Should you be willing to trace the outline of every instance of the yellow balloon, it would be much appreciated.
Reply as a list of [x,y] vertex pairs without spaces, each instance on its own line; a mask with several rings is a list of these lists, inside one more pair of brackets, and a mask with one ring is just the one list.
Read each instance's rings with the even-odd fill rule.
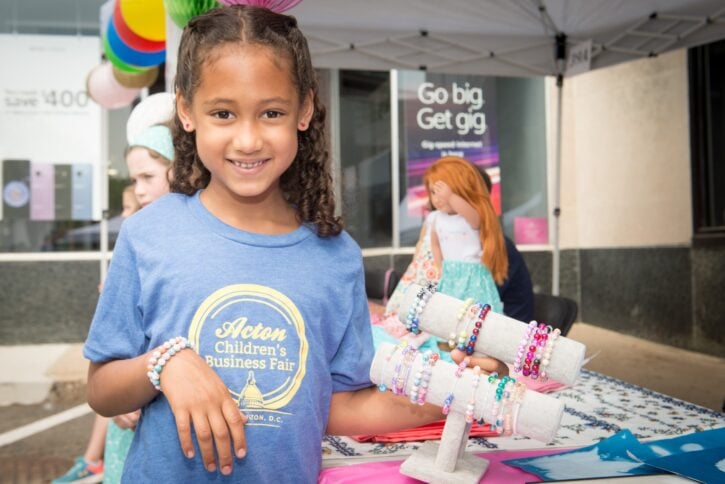
[[165,40],[165,13],[163,0],[119,0],[121,12],[123,18],[128,26],[134,33],[143,38],[153,41],[161,41]]

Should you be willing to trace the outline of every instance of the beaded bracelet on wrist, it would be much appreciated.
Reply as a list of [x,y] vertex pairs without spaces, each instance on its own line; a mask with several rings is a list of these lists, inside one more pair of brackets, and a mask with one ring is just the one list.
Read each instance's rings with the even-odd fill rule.
[[193,344],[184,337],[178,336],[165,342],[154,351],[148,361],[148,370],[147,375],[149,380],[156,390],[161,391],[160,382],[160,375],[168,361],[175,355],[182,350],[188,348],[193,348]]

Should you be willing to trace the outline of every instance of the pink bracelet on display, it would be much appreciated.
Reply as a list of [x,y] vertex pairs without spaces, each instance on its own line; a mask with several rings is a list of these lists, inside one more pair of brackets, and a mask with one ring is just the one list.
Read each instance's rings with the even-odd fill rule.
[[193,344],[184,337],[178,336],[165,342],[154,351],[148,361],[148,370],[147,375],[149,380],[156,390],[161,391],[160,382],[160,375],[168,361],[176,354],[182,350],[188,348],[193,349]]
[[549,364],[554,345],[559,337],[561,333],[560,329],[555,328],[549,335],[543,350],[542,358],[540,364],[540,369],[539,374],[543,382],[548,380],[547,368]]
[[532,358],[528,358],[527,350],[530,350],[530,343],[537,326],[537,322],[532,320],[527,326],[525,335],[521,339],[520,344],[514,363],[514,373],[523,373],[524,377],[530,375],[530,364]]
[[477,364],[473,369],[474,376],[472,393],[467,405],[465,413],[465,421],[468,423],[472,423],[474,420],[474,415],[477,392],[480,382],[481,369]]
[[455,371],[455,379],[451,391],[446,395],[442,409],[442,413],[445,415],[448,415],[452,402],[453,402],[456,386],[465,369],[468,365],[471,360],[467,357],[458,364],[458,366]]
[[439,355],[430,350],[427,350],[421,354],[421,369],[414,374],[413,383],[410,393],[410,402],[419,405],[424,405],[426,399],[427,391],[433,367],[438,359]]

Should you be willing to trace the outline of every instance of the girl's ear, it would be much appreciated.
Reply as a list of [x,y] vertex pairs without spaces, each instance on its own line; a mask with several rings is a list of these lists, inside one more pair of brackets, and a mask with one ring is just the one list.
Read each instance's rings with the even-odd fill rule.
[[309,127],[311,119],[314,113],[313,93],[310,89],[302,104],[298,121],[297,129],[300,131],[306,131]]
[[191,111],[186,101],[182,96],[180,92],[177,89],[176,96],[176,108],[177,114],[185,131],[190,132],[194,131],[195,127],[194,126],[193,119],[191,115]]

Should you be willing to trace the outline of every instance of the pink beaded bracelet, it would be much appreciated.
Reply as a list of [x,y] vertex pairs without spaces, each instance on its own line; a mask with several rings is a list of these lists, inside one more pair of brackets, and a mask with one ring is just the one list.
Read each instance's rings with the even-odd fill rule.
[[156,390],[161,391],[160,382],[160,375],[168,361],[176,354],[182,350],[188,348],[193,348],[193,344],[184,337],[178,336],[165,342],[154,351],[148,361],[148,370],[147,375],[149,380]]

